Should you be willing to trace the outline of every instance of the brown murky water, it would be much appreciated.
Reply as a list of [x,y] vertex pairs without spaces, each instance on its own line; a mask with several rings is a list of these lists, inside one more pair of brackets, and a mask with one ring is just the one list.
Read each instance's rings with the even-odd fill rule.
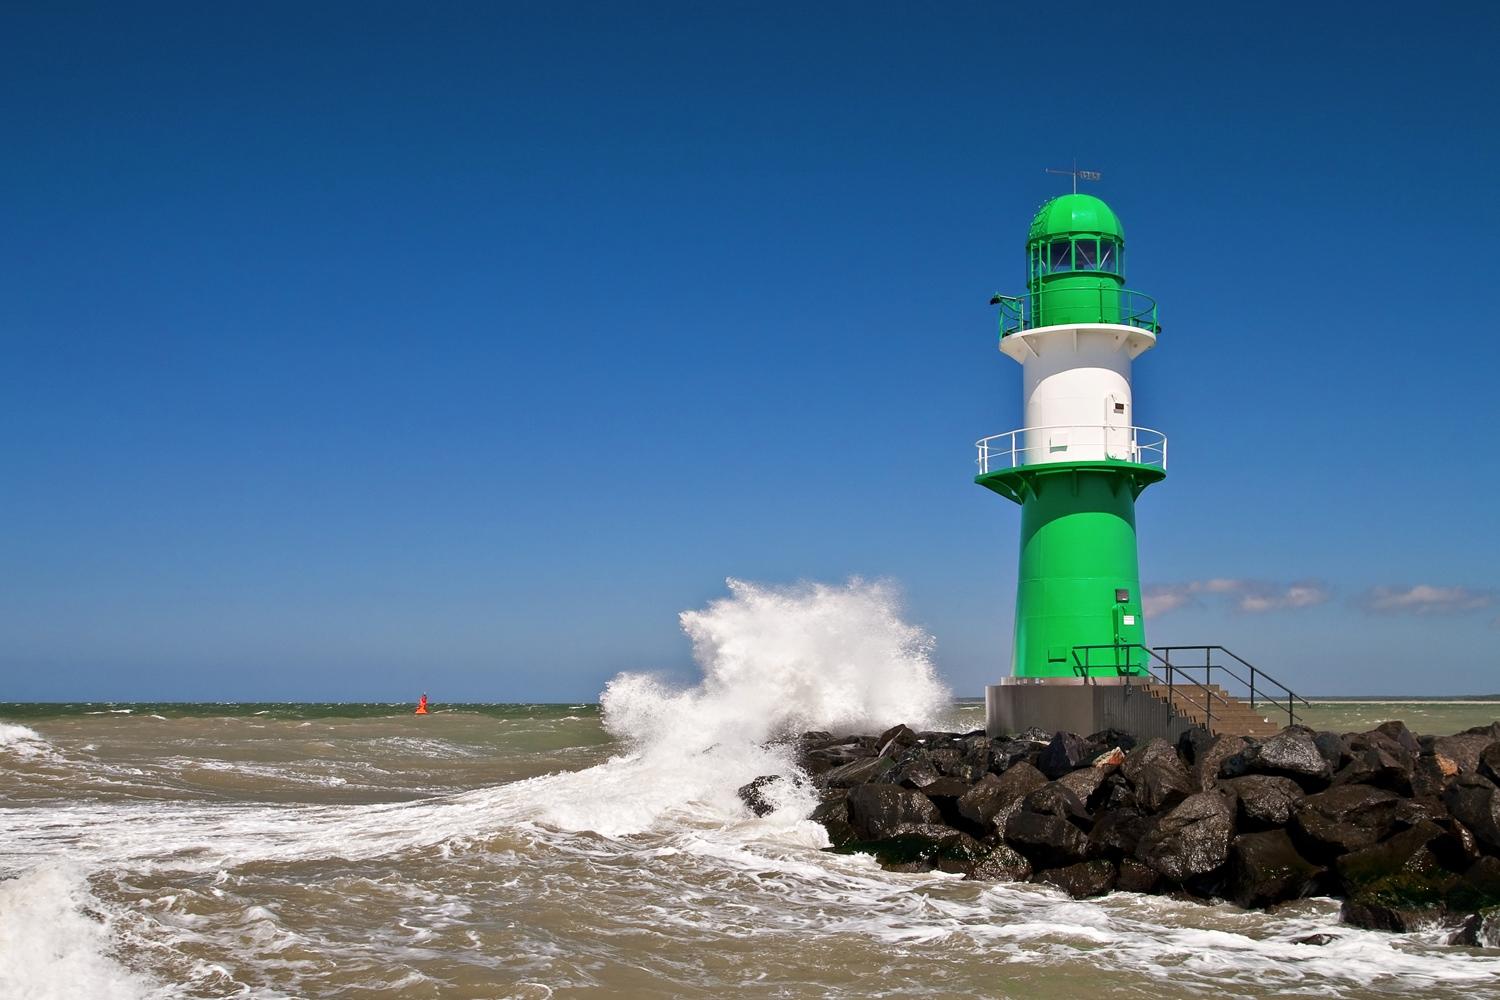
[[[767,819],[749,817],[733,793],[747,779],[787,764],[762,746],[655,739],[625,747],[603,730],[595,706],[479,707],[417,719],[398,709],[363,705],[353,718],[319,706],[136,707],[130,713],[83,705],[55,711],[0,707],[0,990],[0,998],[215,997],[422,998],[661,997],[992,997],[1043,998],[1500,997],[1500,952],[1442,947],[1433,935],[1382,935],[1339,927],[1334,903],[1313,899],[1270,915],[1125,894],[1079,903],[1039,887],[966,883],[948,876],[886,874],[863,859],[821,854],[822,830],[803,819],[812,803],[793,794]],[[1497,705],[1316,705],[1309,722],[1342,730],[1400,716],[1419,731],[1449,732],[1495,718]],[[1291,942],[1317,931],[1339,936],[1323,948]],[[965,706],[950,725],[973,727],[979,710]]]

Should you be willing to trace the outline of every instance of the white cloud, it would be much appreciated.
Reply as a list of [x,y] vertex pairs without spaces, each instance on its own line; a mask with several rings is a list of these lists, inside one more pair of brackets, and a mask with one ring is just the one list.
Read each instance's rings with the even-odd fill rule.
[[1227,604],[1242,613],[1259,614],[1279,610],[1311,607],[1327,602],[1331,595],[1327,587],[1315,581],[1302,581],[1286,584],[1231,578],[1212,579],[1146,587],[1143,596],[1143,612],[1149,616],[1159,616],[1184,607],[1204,603],[1203,597]]
[[1447,587],[1419,584],[1408,587],[1385,586],[1372,588],[1362,596],[1360,603],[1369,612],[1385,614],[1449,614],[1478,610],[1490,607],[1496,602],[1494,592],[1458,586]]

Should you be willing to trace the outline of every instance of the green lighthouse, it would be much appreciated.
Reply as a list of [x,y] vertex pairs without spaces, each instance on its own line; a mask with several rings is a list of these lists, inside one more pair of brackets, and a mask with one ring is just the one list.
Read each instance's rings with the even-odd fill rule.
[[1166,437],[1134,422],[1130,374],[1132,360],[1155,345],[1160,330],[1154,301],[1125,287],[1125,232],[1116,214],[1099,198],[1073,192],[1045,203],[1032,220],[1026,241],[1027,291],[1021,296],[996,295],[992,302],[1000,306],[1000,351],[1023,366],[1024,426],[978,441],[978,483],[1021,506],[1021,537],[1011,685],[1139,672],[1145,635],[1141,603],[1134,505],[1143,490],[1166,474]]

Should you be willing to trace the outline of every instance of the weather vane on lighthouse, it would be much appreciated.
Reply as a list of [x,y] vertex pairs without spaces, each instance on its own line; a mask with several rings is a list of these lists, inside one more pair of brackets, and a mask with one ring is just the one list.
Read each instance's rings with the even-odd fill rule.
[[1102,177],[1102,172],[1096,171],[1079,169],[1075,157],[1072,169],[1045,168],[1045,173],[1071,176],[1073,181],[1073,194],[1077,194],[1079,180],[1098,182]]

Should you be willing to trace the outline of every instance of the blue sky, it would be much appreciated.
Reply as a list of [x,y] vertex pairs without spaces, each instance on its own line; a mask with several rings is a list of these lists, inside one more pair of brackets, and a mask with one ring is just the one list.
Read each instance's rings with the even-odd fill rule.
[[1492,318],[1500,137],[1490,53],[1500,20],[1494,6],[737,5],[8,5],[0,15],[0,520],[0,698],[301,698],[584,699],[619,669],[692,670],[675,615],[723,594],[726,576],[770,583],[869,577],[898,580],[952,688],[974,694],[1008,664],[1019,511],[971,482],[973,440],[1020,425],[1019,368],[996,352],[991,292],[1022,289],[1024,228],[1038,204],[1067,187],[1042,169],[1080,160],[1127,225],[1131,285],[1161,302],[1164,336],[1135,369],[1136,419],[1169,434],[1172,474],[1139,504],[1142,567],[1154,642],[1222,642],[1309,693],[1500,692],[1499,343]]

